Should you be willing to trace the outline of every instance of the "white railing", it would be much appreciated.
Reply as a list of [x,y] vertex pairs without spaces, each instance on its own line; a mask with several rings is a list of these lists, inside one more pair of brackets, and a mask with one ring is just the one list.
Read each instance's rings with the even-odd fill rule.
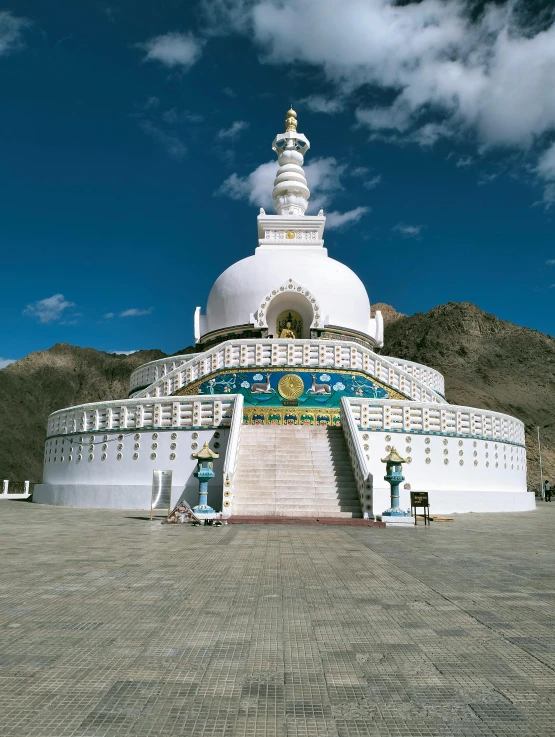
[[444,376],[438,371],[430,367],[414,362],[396,357],[384,356],[380,354],[382,358],[390,362],[408,374],[419,380],[427,386],[444,396],[445,394],[445,383]]
[[270,367],[310,367],[359,370],[393,387],[414,400],[429,403],[443,403],[444,399],[425,383],[395,365],[391,361],[356,343],[343,341],[291,340],[282,341],[274,339],[260,340],[225,341],[174,370],[134,396],[139,397],[166,397],[196,381],[218,370],[240,368],[248,369]]
[[230,429],[223,470],[223,503],[222,508],[223,518],[231,517],[232,511],[233,497],[235,485],[235,479],[243,419],[243,412],[244,400],[242,395],[237,395],[233,412]]
[[178,367],[198,356],[198,353],[174,356],[152,361],[141,366],[132,373],[130,379],[130,385],[129,394],[138,389],[144,388],[150,385],[159,379],[162,378]]
[[97,432],[138,429],[186,427],[206,427],[230,426],[234,405],[237,400],[237,395],[211,395],[209,399],[203,396],[173,397],[159,399],[135,399],[85,404],[56,411],[49,416],[47,426],[47,437],[83,432]]
[[525,442],[524,424],[519,420],[506,414],[467,407],[445,404],[437,406],[409,401],[381,400],[367,400],[356,398],[342,398],[349,403],[357,426],[364,429],[390,431],[451,434],[472,437],[479,439],[483,438],[513,443],[524,446]]
[[354,417],[352,409],[347,397],[342,397],[340,408],[341,423],[348,448],[350,458],[352,467],[356,481],[362,511],[364,516],[367,516],[371,509],[371,499],[373,478],[368,463],[366,456],[363,452],[360,444],[359,429]]
[[25,499],[29,497],[31,493],[30,490],[30,481],[18,482],[16,481],[10,482],[10,480],[4,479],[2,485],[2,489],[0,492],[0,499]]

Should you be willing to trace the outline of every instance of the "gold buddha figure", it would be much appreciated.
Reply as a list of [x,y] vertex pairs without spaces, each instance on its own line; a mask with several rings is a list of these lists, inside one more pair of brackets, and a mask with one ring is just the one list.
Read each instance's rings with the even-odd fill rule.
[[295,333],[292,329],[292,325],[291,321],[288,320],[286,323],[286,327],[282,329],[282,330],[279,337],[281,338],[288,339],[296,339],[296,336],[297,337]]

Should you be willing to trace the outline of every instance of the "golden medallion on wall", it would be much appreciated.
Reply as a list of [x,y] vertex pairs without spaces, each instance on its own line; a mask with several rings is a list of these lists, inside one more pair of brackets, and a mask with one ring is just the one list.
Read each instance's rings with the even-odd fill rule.
[[286,232],[286,238],[289,239],[295,239],[295,232],[290,230]]
[[286,374],[278,381],[278,392],[284,399],[293,400],[301,396],[304,390],[304,383],[301,377],[295,374]]

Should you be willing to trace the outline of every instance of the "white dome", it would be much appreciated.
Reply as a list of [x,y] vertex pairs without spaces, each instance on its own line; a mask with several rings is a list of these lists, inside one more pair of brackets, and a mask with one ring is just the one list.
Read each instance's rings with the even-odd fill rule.
[[[320,328],[327,324],[369,334],[370,330],[370,308],[369,297],[363,284],[354,272],[342,263],[328,257],[325,249],[305,249],[301,247],[257,249],[257,253],[234,264],[221,274],[213,286],[208,298],[206,314],[202,322],[202,334],[249,323],[267,297],[276,289],[277,295],[262,317],[272,335],[276,330],[275,320],[278,314],[288,309],[300,312],[304,321],[303,337],[309,337],[308,331],[313,318]],[[287,286],[291,279],[295,284],[294,289],[288,291]],[[311,300],[305,297],[304,292],[309,292]],[[314,308],[319,308],[319,319]],[[287,289],[280,293],[283,284]]]

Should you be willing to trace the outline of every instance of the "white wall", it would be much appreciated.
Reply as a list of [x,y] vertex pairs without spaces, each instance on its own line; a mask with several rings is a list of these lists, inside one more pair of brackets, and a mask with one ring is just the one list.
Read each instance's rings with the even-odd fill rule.
[[209,442],[211,449],[221,454],[214,464],[215,477],[209,484],[209,504],[219,511],[222,506],[222,473],[229,432],[229,427],[211,429],[148,429],[79,434],[50,438],[46,441],[43,484],[35,486],[33,502],[88,507],[110,507],[136,509],[149,509],[153,470],[172,470],[172,504],[176,503],[183,495],[191,505],[198,504],[198,480],[192,475],[197,465],[191,454],[202,448],[204,442]]

